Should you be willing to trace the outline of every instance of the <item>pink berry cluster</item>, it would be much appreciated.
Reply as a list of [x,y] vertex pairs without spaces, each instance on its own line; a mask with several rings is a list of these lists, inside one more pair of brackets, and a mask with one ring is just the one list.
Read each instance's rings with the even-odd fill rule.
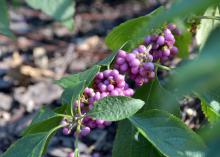
[[178,48],[174,46],[175,42],[175,38],[173,33],[177,34],[178,36],[179,32],[178,30],[174,24],[169,24],[160,34],[147,36],[143,45],[140,45],[136,48],[130,53],[128,53],[122,50],[119,50],[115,61],[114,68],[120,70],[118,71],[122,74],[127,74],[130,79],[135,81],[135,82],[137,86],[141,86],[145,83],[147,83],[151,80],[155,78],[155,71],[154,62],[159,62],[163,64],[165,61],[175,56],[178,52]]
[[152,47],[151,51],[150,49],[150,54],[154,55],[153,56],[153,60],[156,61],[161,60],[159,61],[163,62],[169,59],[170,58],[174,57],[178,52],[178,48],[175,46],[174,45],[176,41],[175,42],[175,38],[174,34],[177,35],[181,34],[180,33],[179,29],[177,29],[176,25],[172,24],[168,24],[167,27],[165,27],[163,31],[159,34],[150,35],[145,38],[145,44],[147,45],[151,45]]
[[[125,81],[125,76],[120,74],[119,71],[114,69],[115,70],[106,70],[102,72],[97,73],[97,74],[94,80],[93,87],[93,88],[86,87],[84,91],[83,95],[80,100],[81,101],[75,101],[74,105],[75,110],[80,104],[81,111],[83,115],[93,108],[95,102],[105,97],[110,96],[131,96],[134,94],[134,90],[130,88],[129,87],[127,83]],[[111,122],[106,121],[99,119],[93,119],[89,116],[85,116],[82,121],[83,126],[80,133],[83,137],[89,134],[91,130],[90,128],[103,128],[111,124]],[[68,134],[70,133],[70,129],[66,127],[63,128],[63,132],[64,134]]]

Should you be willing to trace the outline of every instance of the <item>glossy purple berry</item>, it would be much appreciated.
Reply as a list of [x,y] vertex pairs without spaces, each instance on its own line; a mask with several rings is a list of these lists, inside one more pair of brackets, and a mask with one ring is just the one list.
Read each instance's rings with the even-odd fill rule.
[[127,54],[125,51],[121,50],[119,50],[118,53],[118,57],[125,58]]
[[70,130],[66,127],[64,127],[63,130],[63,134],[65,135],[69,135],[70,134]]
[[164,36],[159,36],[157,40],[157,44],[161,46],[162,45],[164,45],[165,41],[165,40]]
[[84,127],[84,129],[83,127],[80,133],[82,136],[87,136],[91,131],[92,130],[88,127]]

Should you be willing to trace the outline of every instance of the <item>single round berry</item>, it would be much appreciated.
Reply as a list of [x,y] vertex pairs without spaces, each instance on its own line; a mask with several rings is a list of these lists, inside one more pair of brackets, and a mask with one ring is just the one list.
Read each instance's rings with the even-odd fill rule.
[[74,152],[69,152],[68,155],[68,157],[74,157]]
[[87,136],[91,131],[92,130],[88,127],[84,127],[83,129],[82,127],[82,131],[81,129],[80,135],[85,136]]
[[127,54],[125,51],[121,50],[118,51],[118,56],[122,58],[125,58]]
[[125,58],[119,57],[116,59],[116,63],[119,65],[126,63],[125,62]]
[[136,58],[135,54],[131,53],[129,54],[128,54],[126,58],[128,60],[126,61],[131,61]]
[[164,45],[165,41],[165,40],[164,36],[159,36],[157,40],[157,44],[161,46],[162,45]]
[[63,130],[63,134],[65,135],[69,135],[70,134],[70,130],[66,127],[64,127]]
[[148,71],[153,71],[154,69],[154,64],[151,62],[146,63],[144,65],[144,69]]

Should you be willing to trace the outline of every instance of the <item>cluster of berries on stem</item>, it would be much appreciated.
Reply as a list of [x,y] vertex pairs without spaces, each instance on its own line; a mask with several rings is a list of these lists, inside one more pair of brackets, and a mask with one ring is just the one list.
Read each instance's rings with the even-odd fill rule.
[[[135,48],[130,54],[123,50],[119,50],[115,59],[114,66],[113,64],[114,70],[108,69],[103,71],[96,74],[95,78],[91,87],[86,87],[82,95],[79,100],[74,102],[74,110],[80,109],[81,114],[85,116],[81,119],[80,134],[81,136],[85,136],[89,134],[92,128],[103,128],[111,124],[111,122],[106,121],[99,119],[95,119],[85,114],[94,107],[94,103],[99,100],[105,97],[110,96],[133,96],[134,91],[126,82],[127,79],[133,80],[137,87],[141,86],[145,83],[147,83],[155,78],[156,72],[155,65],[162,64],[168,60],[173,58],[178,53],[178,49],[175,45],[175,35],[181,34],[174,24],[169,24],[158,34],[149,35],[145,38],[144,43]],[[74,124],[65,119],[64,119],[62,123],[69,124],[68,127],[63,127],[63,134],[70,134],[71,130],[74,128]]]

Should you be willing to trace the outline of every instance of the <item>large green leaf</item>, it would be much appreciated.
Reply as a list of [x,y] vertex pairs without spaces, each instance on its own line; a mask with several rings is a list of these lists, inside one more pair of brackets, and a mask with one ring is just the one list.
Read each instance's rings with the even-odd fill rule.
[[114,141],[113,148],[112,156],[115,157],[124,157],[122,156],[129,157],[162,157],[162,156],[142,135],[138,133],[135,127],[131,125],[131,124],[128,120],[124,120],[120,122],[118,127],[116,136]]
[[31,6],[32,8],[41,10],[42,11],[56,20],[60,21],[66,26],[70,29],[73,28],[73,15],[75,11],[74,5],[75,6],[74,0],[55,0],[57,1],[51,0],[45,0],[41,1],[37,0],[26,0],[27,4]]
[[94,118],[99,119],[101,119],[109,121],[116,121],[124,119],[129,117],[136,113],[137,111],[141,109],[141,108],[144,104],[144,101],[138,99],[134,99],[129,97],[119,96],[108,96],[96,102],[95,101],[94,108],[88,112],[88,116],[89,115]]
[[63,116],[57,115],[52,117],[51,117],[45,120],[41,121],[37,123],[31,124],[23,133],[23,135],[33,134],[43,132],[47,132],[59,125],[61,121],[63,118]]
[[134,126],[138,127],[137,128],[144,137],[154,145],[154,147],[158,149],[163,155],[171,157],[201,157],[204,155],[203,152],[206,148],[205,144],[204,143],[200,137],[186,126],[183,122],[174,116],[166,112],[164,112],[157,110],[151,110],[143,113],[137,114],[131,117],[130,120]]
[[63,91],[61,98],[62,104],[67,105],[66,111],[68,115],[72,115],[72,116],[74,115],[73,111],[73,107],[75,106],[73,106],[75,101],[78,100],[83,91],[85,86],[85,82],[79,82],[78,84],[72,87],[71,87],[64,89],[64,93]]
[[[213,92],[214,90],[216,95],[219,95],[220,83],[220,73],[216,71],[220,68],[220,61],[219,63],[220,53],[219,54],[220,48],[219,40],[220,32],[220,27],[217,27],[211,34],[207,42],[202,50],[202,52],[198,59],[186,63],[181,66],[182,67],[177,68],[171,78],[169,78],[166,87],[168,88],[180,96],[184,94],[191,93],[189,92],[195,91],[200,94],[212,94],[212,90]],[[220,97],[216,97],[218,102]],[[164,99],[166,99],[165,96]]]
[[208,149],[206,153],[206,156],[209,157],[219,157],[220,155],[220,151],[219,147],[220,143],[220,136],[219,132],[220,128],[220,121],[219,121],[213,125],[213,127],[207,129],[206,132],[206,137],[205,137],[207,141],[208,145]]
[[[135,93],[134,98],[141,99],[145,101],[145,104],[141,111],[143,111],[151,109],[157,109],[164,110],[176,115],[177,116],[179,116],[180,111],[180,107],[176,97],[175,94],[170,92],[164,88],[162,86],[157,77],[156,79],[147,84],[145,84],[141,87],[137,89]],[[162,99],[163,98],[165,99]]]
[[124,23],[121,24],[113,29],[108,35],[105,40],[106,43],[109,48],[114,51],[118,50],[125,42],[126,44],[127,45],[131,44],[134,45],[129,47],[132,48],[133,48],[141,41],[139,40],[143,41],[145,36],[149,34],[152,30],[153,29],[148,29],[148,21],[154,16],[163,10],[163,8],[160,8],[158,9],[152,13],[146,16],[142,16],[134,19],[129,20]]
[[12,33],[9,28],[9,20],[8,11],[7,7],[6,0],[1,0],[0,3],[0,34],[2,34],[9,37],[14,37],[14,35]]
[[49,131],[59,125],[63,117],[59,115],[52,110],[48,108],[42,108],[34,117],[31,124],[22,132],[22,135],[32,134],[34,133],[45,132]]
[[100,66],[98,65],[96,65],[91,68],[87,70],[86,71],[71,75],[64,77],[61,79],[56,81],[56,83],[64,88],[67,88],[75,86],[77,84],[82,81],[85,81],[85,86],[89,86],[90,84],[93,80],[96,75],[99,71],[100,70]]
[[8,149],[1,157],[40,157],[43,155],[45,148],[47,145],[49,141],[49,140],[56,130],[60,128],[61,127],[57,127],[55,128],[49,132],[45,132],[41,133],[31,134],[23,137],[17,141],[11,146]]
[[[196,40],[198,45],[200,46],[200,50],[202,49],[207,39],[211,32],[216,26],[220,24],[220,22],[218,20],[210,19],[202,19],[200,25],[199,24],[198,29],[196,33]],[[204,14],[204,16],[210,17],[219,16],[219,11],[217,7],[216,6],[212,6],[208,8]]]
[[34,117],[31,124],[34,124],[48,119],[49,118],[57,115],[54,111],[47,107],[48,108],[44,107],[46,108],[41,108]]
[[101,61],[97,63],[99,64],[97,65],[108,66],[112,63],[112,62],[117,54],[117,52],[114,52],[112,53]]

